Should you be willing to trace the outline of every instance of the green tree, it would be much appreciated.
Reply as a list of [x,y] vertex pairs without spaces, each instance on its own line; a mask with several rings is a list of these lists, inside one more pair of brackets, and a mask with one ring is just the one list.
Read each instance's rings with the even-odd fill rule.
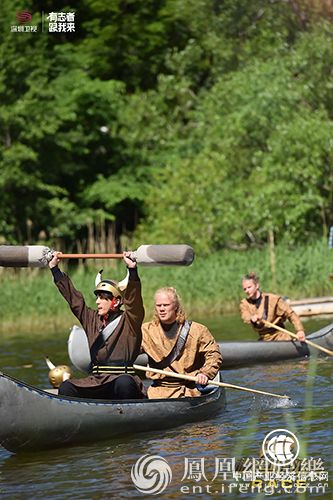
[[[317,86],[318,74],[311,76],[309,69],[314,60],[323,74],[331,75],[332,59],[331,50],[332,25],[321,24],[300,37],[290,51],[277,51],[270,61],[255,60],[237,71],[221,77],[211,89],[204,90],[196,98],[195,108],[188,112],[185,128],[186,139],[171,143],[169,158],[163,162],[163,168],[156,174],[148,202],[149,206],[147,224],[143,223],[138,234],[141,238],[148,229],[150,235],[164,242],[171,237],[176,240],[185,240],[204,252],[227,245],[239,245],[245,243],[264,243],[270,230],[274,231],[278,239],[287,239],[291,242],[307,240],[311,236],[326,234],[327,226],[332,223],[332,140],[332,129],[329,81]],[[315,48],[311,51],[306,50],[311,43]],[[320,53],[314,50],[321,46]]]
[[[172,238],[185,240],[206,251],[223,246],[265,241],[267,231],[273,228],[278,238],[287,237],[292,241],[298,238],[325,232],[331,223],[332,189],[330,132],[332,116],[332,25],[321,20],[332,15],[328,5],[320,10],[316,1],[216,0],[114,0],[105,3],[100,0],[67,0],[58,2],[29,0],[25,7],[33,13],[34,22],[41,28],[41,12],[72,11],[76,13],[77,27],[76,33],[12,33],[9,26],[16,24],[15,13],[22,8],[19,1],[3,0],[0,24],[0,185],[3,195],[0,201],[0,237],[3,242],[35,242],[41,236],[81,245],[108,230],[115,233],[117,243],[123,234],[129,237],[140,223],[136,236],[167,242]],[[279,193],[278,204],[274,204],[273,192]]]

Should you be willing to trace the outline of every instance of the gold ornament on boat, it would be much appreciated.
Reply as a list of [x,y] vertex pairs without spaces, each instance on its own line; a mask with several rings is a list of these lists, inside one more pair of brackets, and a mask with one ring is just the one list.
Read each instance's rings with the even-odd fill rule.
[[48,359],[50,358],[45,358],[47,364],[50,369],[48,376],[49,380],[51,384],[54,388],[59,388],[59,387],[63,381],[70,379],[73,375],[72,371],[70,367],[66,365],[60,365],[56,366]]

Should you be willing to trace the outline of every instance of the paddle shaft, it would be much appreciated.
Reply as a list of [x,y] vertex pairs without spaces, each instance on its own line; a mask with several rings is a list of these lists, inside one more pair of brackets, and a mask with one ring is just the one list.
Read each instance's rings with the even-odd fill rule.
[[62,254],[58,256],[61,259],[111,259],[119,259],[123,258],[123,254],[118,254],[114,253],[116,254]]
[[[298,339],[297,335],[279,326],[269,322],[266,320],[262,320],[265,325],[269,327],[274,328],[284,333],[286,333],[292,337],[298,340]],[[330,350],[318,345],[311,341],[305,338],[304,342],[312,346],[313,347],[318,349],[324,352],[329,355],[333,356],[333,351]]]
[[[134,364],[133,367],[134,369],[143,371],[147,372],[147,371],[172,377],[191,381],[196,382],[196,377],[188,375],[176,373],[164,370],[161,370],[154,368]],[[211,380],[208,383],[219,387],[223,387],[255,393],[281,398],[286,398],[290,399],[287,395],[280,395],[263,391],[248,388],[244,387],[216,381]]]
[[[141,265],[190,265],[194,258],[194,250],[188,245],[181,244],[179,245],[140,245],[137,250],[130,252],[130,258],[134,260]],[[94,254],[90,253],[82,254],[63,254],[58,255],[60,259],[123,259],[123,253],[98,253]]]

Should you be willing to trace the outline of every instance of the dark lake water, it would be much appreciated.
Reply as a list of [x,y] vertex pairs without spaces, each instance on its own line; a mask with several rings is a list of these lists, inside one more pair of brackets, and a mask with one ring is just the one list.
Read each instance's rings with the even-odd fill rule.
[[[227,410],[209,420],[161,432],[154,432],[88,445],[35,453],[14,455],[0,447],[0,498],[17,499],[62,499],[155,498],[177,499],[184,498],[294,498],[333,498],[331,483],[328,487],[325,472],[332,479],[333,417],[332,387],[333,359],[321,358],[283,362],[224,371],[224,382],[290,396],[291,401],[249,394],[241,391],[227,390]],[[278,429],[290,431],[298,438],[303,468],[308,466],[305,482],[297,484],[299,495],[294,491],[295,481],[285,479],[283,485],[271,481],[264,491],[264,484],[246,482],[243,476],[238,478],[238,486],[231,487],[223,478],[223,473],[228,476],[232,462],[244,458],[249,467],[259,458],[261,446],[266,435]],[[1,342],[0,365],[2,371],[38,387],[49,387],[48,372],[44,359],[45,354],[56,364],[69,363],[67,353],[67,332],[60,332],[55,337],[31,333],[14,337],[3,337]],[[131,469],[145,455],[163,458],[172,476],[163,492],[157,495],[142,493],[137,489],[131,477]],[[238,317],[228,316],[204,321],[218,340],[252,339],[256,336],[249,328],[241,324]],[[306,322],[306,333],[319,329],[333,319]]]

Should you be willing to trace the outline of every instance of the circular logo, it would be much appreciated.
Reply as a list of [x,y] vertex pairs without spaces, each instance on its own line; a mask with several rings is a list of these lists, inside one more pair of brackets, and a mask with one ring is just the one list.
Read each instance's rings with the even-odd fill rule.
[[22,24],[29,22],[32,20],[32,15],[27,11],[21,11],[16,13],[16,19]]
[[265,458],[273,465],[288,465],[295,461],[299,453],[299,443],[297,437],[291,432],[285,429],[276,429],[265,436],[262,447]]
[[138,491],[142,493],[151,494],[155,495],[160,493],[170,484],[172,477],[172,471],[166,460],[162,457],[157,455],[142,455],[132,467],[131,472],[131,478]]

